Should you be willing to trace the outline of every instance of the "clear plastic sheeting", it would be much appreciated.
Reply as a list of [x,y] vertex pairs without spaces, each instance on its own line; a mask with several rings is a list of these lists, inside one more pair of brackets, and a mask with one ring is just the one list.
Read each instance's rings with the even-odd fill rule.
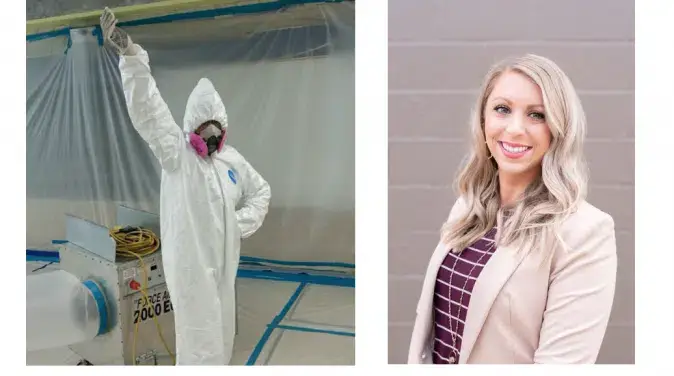
[[[257,234],[242,243],[242,254],[273,259],[354,263],[354,173],[355,163],[354,124],[354,45],[355,9],[353,3],[346,1],[289,6],[280,11],[123,27],[135,41],[149,52],[151,66],[159,88],[175,119],[181,124],[188,95],[199,79],[205,76],[213,82],[227,106],[229,121],[228,140],[271,185],[272,199],[268,216]],[[114,226],[116,204],[154,212],[158,211],[160,170],[151,152],[132,127],[126,109],[115,55],[100,45],[96,29],[71,30],[70,35],[28,42],[27,71],[27,246],[33,248],[49,247],[53,239],[64,239],[65,233],[64,214],[68,213],[108,226]]]
[[28,351],[51,349],[83,342],[90,340],[97,336],[101,319],[95,299],[91,292],[78,278],[67,272],[59,270],[52,270],[47,272],[33,273],[27,276],[26,287],[27,300],[26,309],[26,342]]

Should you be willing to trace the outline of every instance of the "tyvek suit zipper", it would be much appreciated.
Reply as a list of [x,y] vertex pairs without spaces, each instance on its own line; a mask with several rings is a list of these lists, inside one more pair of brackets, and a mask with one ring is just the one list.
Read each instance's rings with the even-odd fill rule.
[[[221,192],[223,203],[222,201],[223,220],[227,218],[226,208],[226,204],[225,200],[227,200],[226,194],[222,184],[221,178],[215,165],[215,162],[211,156],[210,163],[212,168],[212,172],[215,174],[217,182]],[[234,286],[234,294],[235,316],[235,334],[238,334],[238,322],[239,324],[238,315],[238,310],[236,307],[237,297],[236,280]],[[225,240],[227,235],[225,234]],[[221,278],[225,278],[222,275]]]

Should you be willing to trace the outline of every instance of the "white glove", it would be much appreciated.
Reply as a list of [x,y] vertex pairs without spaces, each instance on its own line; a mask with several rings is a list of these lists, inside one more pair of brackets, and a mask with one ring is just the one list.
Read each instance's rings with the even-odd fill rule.
[[116,27],[118,21],[115,17],[114,13],[108,8],[106,6],[100,18],[100,24],[103,36],[104,42],[114,49],[117,54],[122,55],[126,54],[130,47],[134,44],[126,32]]

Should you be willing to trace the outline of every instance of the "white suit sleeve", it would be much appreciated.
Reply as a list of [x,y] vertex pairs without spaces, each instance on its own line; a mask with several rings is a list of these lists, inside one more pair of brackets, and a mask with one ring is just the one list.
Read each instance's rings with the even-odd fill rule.
[[178,166],[178,158],[185,141],[181,130],[174,120],[167,105],[161,96],[151,72],[148,53],[137,45],[132,45],[133,54],[120,56],[119,66],[125,98],[129,115],[134,127],[140,135],[147,143],[163,169],[167,171],[174,171]]
[[237,210],[236,215],[242,238],[247,238],[254,234],[261,226],[267,213],[271,197],[271,191],[268,182],[243,158],[242,176],[243,192],[240,209]]
[[614,299],[617,265],[616,244],[613,219],[606,214],[595,226],[588,226],[575,244],[569,244],[570,249],[566,251],[552,271],[543,323],[540,334],[539,344],[534,356],[534,364],[580,364],[595,363],[606,331]]

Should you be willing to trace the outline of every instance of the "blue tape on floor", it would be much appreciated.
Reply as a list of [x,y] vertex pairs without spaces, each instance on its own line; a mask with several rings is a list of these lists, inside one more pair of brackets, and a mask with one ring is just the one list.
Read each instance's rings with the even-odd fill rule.
[[325,262],[303,261],[288,261],[267,259],[255,257],[247,256],[241,256],[240,260],[245,262],[260,263],[268,263],[280,265],[293,266],[325,267],[329,267],[346,268],[355,269],[355,264],[346,263],[340,262]]
[[311,275],[324,275],[342,277],[342,276],[353,277],[353,272],[349,272],[345,270],[325,269],[321,268],[301,267],[294,267],[274,265],[245,262],[243,261],[238,264],[240,269],[263,271],[270,271],[281,270],[292,273],[303,273]]
[[[281,271],[259,270],[251,270],[239,269],[237,273],[237,278],[244,278],[268,280],[303,283],[328,286],[347,287],[355,288],[355,277],[343,276],[345,277],[335,276],[312,275],[305,273],[294,273]],[[27,261],[38,261],[59,263],[59,251],[26,249]]]
[[268,326],[248,359],[246,365],[254,365],[262,350],[269,339],[273,331],[285,317],[298,299],[301,293],[307,284],[302,282],[295,291],[281,311],[279,312]]
[[[241,256],[239,260],[243,263],[264,264],[272,264],[288,266],[296,266],[319,267],[331,267],[340,268],[355,269],[355,264],[352,263],[336,262],[302,261],[288,261],[247,256]],[[61,245],[69,242],[66,240],[53,240],[50,242],[54,245]],[[57,251],[48,251],[52,253]]]
[[246,278],[292,282],[312,284],[328,286],[348,287],[355,288],[355,277],[345,277],[321,276],[297,273],[290,273],[278,271],[270,271],[242,270],[240,269],[237,274],[237,278]]
[[332,330],[304,327],[288,325],[279,324],[275,328],[287,330],[307,332],[320,333],[337,335],[355,337],[355,333],[349,332]]
[[[345,277],[314,275],[303,273],[293,273],[280,271],[262,270],[251,270],[239,269],[237,273],[237,278],[243,278],[291,282],[311,284],[327,286],[346,287],[355,288],[355,277]],[[27,261],[37,261],[59,263],[60,260],[58,251],[49,251],[27,250]]]
[[355,288],[355,278],[351,277],[343,277],[327,276],[311,275],[304,273],[290,273],[279,271],[238,270],[237,278],[246,278],[268,280],[288,282],[306,283],[326,286],[347,287]]

